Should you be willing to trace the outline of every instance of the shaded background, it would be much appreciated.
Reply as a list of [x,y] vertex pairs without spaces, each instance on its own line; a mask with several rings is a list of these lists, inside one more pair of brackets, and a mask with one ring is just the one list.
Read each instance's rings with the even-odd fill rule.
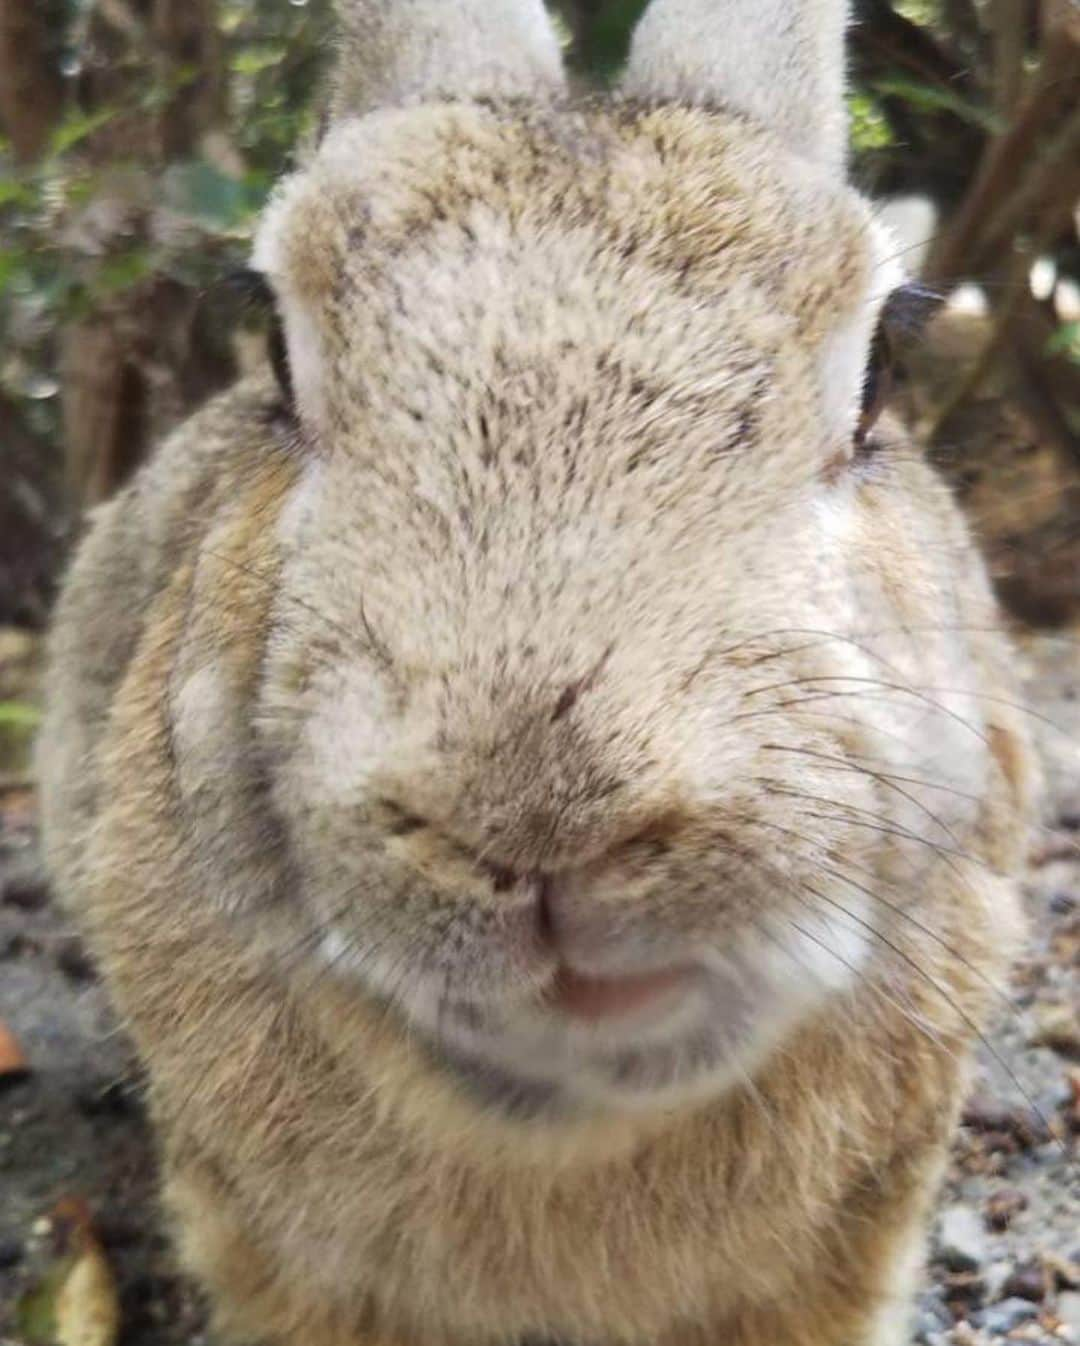
[[[331,36],[330,0],[0,0],[0,624],[42,624],[66,538],[84,508],[109,496],[159,435],[262,354],[258,321],[225,277],[244,260],[259,206],[311,126]],[[921,346],[908,354],[899,403],[971,509],[1005,600],[1021,615],[1044,623],[1065,621],[1080,600],[1080,333],[1080,4],[1075,0],[856,0],[851,44],[853,175],[901,225],[899,240],[927,281],[958,301]],[[603,81],[615,73],[643,0],[558,0],[577,71]]]

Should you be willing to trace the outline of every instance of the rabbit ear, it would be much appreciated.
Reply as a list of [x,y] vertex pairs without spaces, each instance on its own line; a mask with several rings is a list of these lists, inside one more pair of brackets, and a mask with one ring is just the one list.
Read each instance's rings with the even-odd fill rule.
[[623,87],[630,96],[644,99],[731,107],[777,132],[791,148],[842,172],[847,131],[844,101],[844,41],[848,10],[847,0],[654,0],[637,28]]
[[383,106],[447,99],[539,96],[560,88],[564,81],[561,50],[542,0],[335,0],[342,33],[342,49],[337,68],[332,117],[359,115]]

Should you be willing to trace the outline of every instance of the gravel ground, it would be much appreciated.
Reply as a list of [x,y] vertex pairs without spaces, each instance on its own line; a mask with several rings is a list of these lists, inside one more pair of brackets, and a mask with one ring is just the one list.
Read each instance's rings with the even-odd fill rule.
[[[1032,947],[1017,971],[1014,1001],[990,1035],[942,1201],[932,1260],[913,1339],[924,1346],[987,1346],[996,1342],[1080,1343],[1080,1063],[1080,645],[1073,638],[1041,637],[1028,643],[1029,694],[1047,767],[1046,827],[1035,835],[1027,894],[1033,927]],[[25,1345],[13,1310],[53,1256],[49,1214],[62,1198],[85,1197],[120,1293],[121,1346],[194,1346],[205,1341],[197,1297],[173,1274],[154,1199],[154,1156],[140,1106],[136,1073],[125,1040],[112,1029],[104,997],[85,955],[41,882],[35,851],[35,800],[22,784],[0,781],[0,1021],[12,1028],[28,1059],[28,1073],[0,1078],[0,1346]]]

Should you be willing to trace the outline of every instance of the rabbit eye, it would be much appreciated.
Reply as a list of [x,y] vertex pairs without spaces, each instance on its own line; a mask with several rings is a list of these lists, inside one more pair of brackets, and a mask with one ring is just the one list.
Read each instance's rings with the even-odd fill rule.
[[885,300],[873,340],[864,381],[860,413],[855,432],[855,450],[857,455],[873,451],[872,431],[886,405],[895,385],[898,347],[917,339],[941,304],[941,296],[921,285],[909,283],[896,288]]
[[290,410],[294,407],[294,391],[282,320],[275,306],[268,336],[268,352],[271,364],[285,407]]
[[424,819],[401,807],[390,799],[381,799],[378,801],[387,833],[395,837],[407,836],[423,829],[428,825]]
[[888,333],[883,324],[879,324],[872,343],[870,356],[864,379],[860,412],[855,431],[855,453],[864,453],[873,446],[870,441],[871,433],[887,402],[894,383],[894,357]]
[[268,315],[267,351],[271,366],[280,391],[284,408],[291,413],[294,408],[294,391],[283,326],[273,289],[264,274],[247,268],[236,273],[231,278],[231,284],[239,293],[244,303],[252,309]]

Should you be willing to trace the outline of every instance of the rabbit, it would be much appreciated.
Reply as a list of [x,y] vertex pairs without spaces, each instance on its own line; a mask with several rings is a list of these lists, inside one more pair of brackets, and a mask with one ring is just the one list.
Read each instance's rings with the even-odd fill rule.
[[1023,929],[1016,889],[1035,777],[999,618],[980,558],[947,489],[879,409],[907,286],[886,231],[845,178],[843,0],[652,0],[616,88],[584,94],[565,83],[558,39],[540,0],[340,0],[341,44],[322,138],[265,208],[252,260],[272,291],[283,334],[277,360],[195,414],[93,520],[68,576],[50,640],[49,704],[40,746],[45,844],[54,880],[86,934],[143,1064],[179,1256],[208,1295],[221,1341],[287,1346],[893,1346],[906,1341],[928,1223],[979,1032]]

